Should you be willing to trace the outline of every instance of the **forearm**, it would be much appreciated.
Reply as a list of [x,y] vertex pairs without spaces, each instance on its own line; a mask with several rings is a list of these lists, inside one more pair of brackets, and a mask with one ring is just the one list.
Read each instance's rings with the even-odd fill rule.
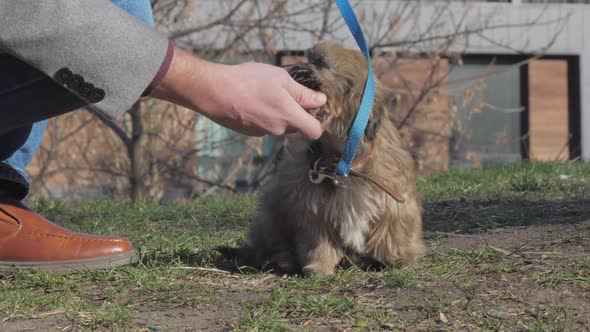
[[238,65],[226,65],[209,62],[175,47],[173,59],[167,74],[151,95],[157,98],[183,106],[198,112],[223,126],[243,134],[257,136],[266,134],[281,135],[286,132],[299,131],[311,139],[317,139],[321,134],[321,124],[301,107],[316,108],[322,106],[326,101],[325,95],[311,90],[295,82],[283,68],[257,63],[246,63]]
[[161,81],[153,90],[149,96],[170,102],[196,111],[207,115],[213,111],[206,104],[208,98],[205,96],[215,93],[215,89],[219,82],[221,70],[224,65],[213,63],[199,58],[179,48],[174,47],[172,60],[166,74]]
[[226,127],[251,135],[262,135],[266,132],[248,131],[240,131],[235,125],[250,126],[255,119],[249,118],[247,113],[238,111],[235,103],[239,102],[239,84],[243,77],[236,73],[231,73],[234,66],[210,62],[193,55],[179,48],[175,48],[173,59],[167,74],[160,84],[155,89],[150,96],[171,102],[193,110]]

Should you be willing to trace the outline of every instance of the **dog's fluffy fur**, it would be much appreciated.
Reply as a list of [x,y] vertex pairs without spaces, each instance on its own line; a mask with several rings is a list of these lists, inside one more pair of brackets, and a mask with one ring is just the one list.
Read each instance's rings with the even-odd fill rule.
[[240,264],[270,268],[286,273],[331,274],[339,263],[345,261],[358,262],[366,258],[388,266],[412,262],[424,255],[422,232],[421,209],[415,186],[414,163],[409,153],[402,148],[398,133],[390,119],[395,98],[377,81],[374,109],[357,155],[361,157],[367,154],[373,144],[377,144],[375,151],[355,169],[372,177],[403,196],[405,202],[399,203],[378,187],[364,179],[348,176],[339,187],[327,180],[320,184],[313,184],[308,179],[308,173],[314,160],[322,156],[340,156],[350,128],[357,111],[365,84],[367,63],[363,55],[332,43],[323,43],[308,51],[309,63],[294,65],[287,69],[294,79],[310,88],[322,90],[328,97],[326,106],[310,111],[324,123],[325,132],[319,140],[312,143],[298,137],[290,137],[277,172],[263,192],[255,221],[250,230],[250,246],[231,251]]

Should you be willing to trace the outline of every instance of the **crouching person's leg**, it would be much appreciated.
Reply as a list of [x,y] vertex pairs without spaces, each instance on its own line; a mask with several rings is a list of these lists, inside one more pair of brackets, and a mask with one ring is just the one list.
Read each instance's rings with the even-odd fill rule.
[[72,270],[89,270],[126,265],[137,261],[137,256],[127,238],[95,236],[72,232],[56,225],[34,212],[21,201],[28,193],[29,183],[24,170],[39,147],[46,125],[44,121],[31,126],[19,128],[0,135],[0,271],[10,271],[28,269],[61,272],[68,272]]
[[[7,54],[0,54],[0,135],[0,272],[30,269],[59,272],[68,272],[74,270],[93,270],[121,266],[137,262],[137,255],[128,239],[119,237],[94,236],[70,231],[54,224],[33,211],[22,202],[29,190],[29,184],[25,170],[39,147],[46,127],[46,122],[42,120],[75,110],[84,106],[82,101],[46,76],[19,60]],[[151,25],[153,21],[149,0],[135,1],[116,0],[112,1],[131,14]]]

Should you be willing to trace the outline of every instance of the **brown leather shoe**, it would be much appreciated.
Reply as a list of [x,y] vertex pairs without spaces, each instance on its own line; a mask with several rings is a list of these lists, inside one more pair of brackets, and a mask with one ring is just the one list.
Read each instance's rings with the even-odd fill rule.
[[76,270],[84,270],[88,271],[126,265],[137,262],[138,257],[127,238],[99,236],[95,236],[73,232],[58,226],[45,219],[18,201],[0,197],[0,271],[14,271],[26,269],[66,273]]

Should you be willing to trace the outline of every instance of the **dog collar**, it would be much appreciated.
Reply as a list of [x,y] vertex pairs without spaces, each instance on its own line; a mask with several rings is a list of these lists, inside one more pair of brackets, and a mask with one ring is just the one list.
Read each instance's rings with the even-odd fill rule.
[[[310,182],[317,184],[321,184],[324,180],[328,179],[332,181],[334,185],[338,186],[342,185],[340,179],[341,177],[335,174],[334,163],[327,164],[327,160],[319,158],[314,162],[314,166],[310,169],[308,175]],[[366,174],[351,169],[349,172],[349,176],[361,178],[373,184],[382,190],[399,203],[404,203],[405,199],[402,194],[398,191],[386,186],[381,182],[374,178]]]
[[[325,180],[330,179],[334,185],[338,186],[342,185],[341,177],[336,173],[336,169],[338,162],[338,157],[321,156],[313,160],[308,173],[308,180],[314,184],[320,184]],[[368,175],[358,171],[350,169],[348,175],[360,178],[372,183],[385,192],[391,197],[400,203],[404,203],[405,201],[402,194],[398,191],[386,186],[381,182],[374,178]],[[375,141],[366,155],[361,158],[357,158],[350,166],[352,167],[358,166],[369,160],[376,150],[378,145]],[[311,152],[313,152],[313,148],[309,147]]]

